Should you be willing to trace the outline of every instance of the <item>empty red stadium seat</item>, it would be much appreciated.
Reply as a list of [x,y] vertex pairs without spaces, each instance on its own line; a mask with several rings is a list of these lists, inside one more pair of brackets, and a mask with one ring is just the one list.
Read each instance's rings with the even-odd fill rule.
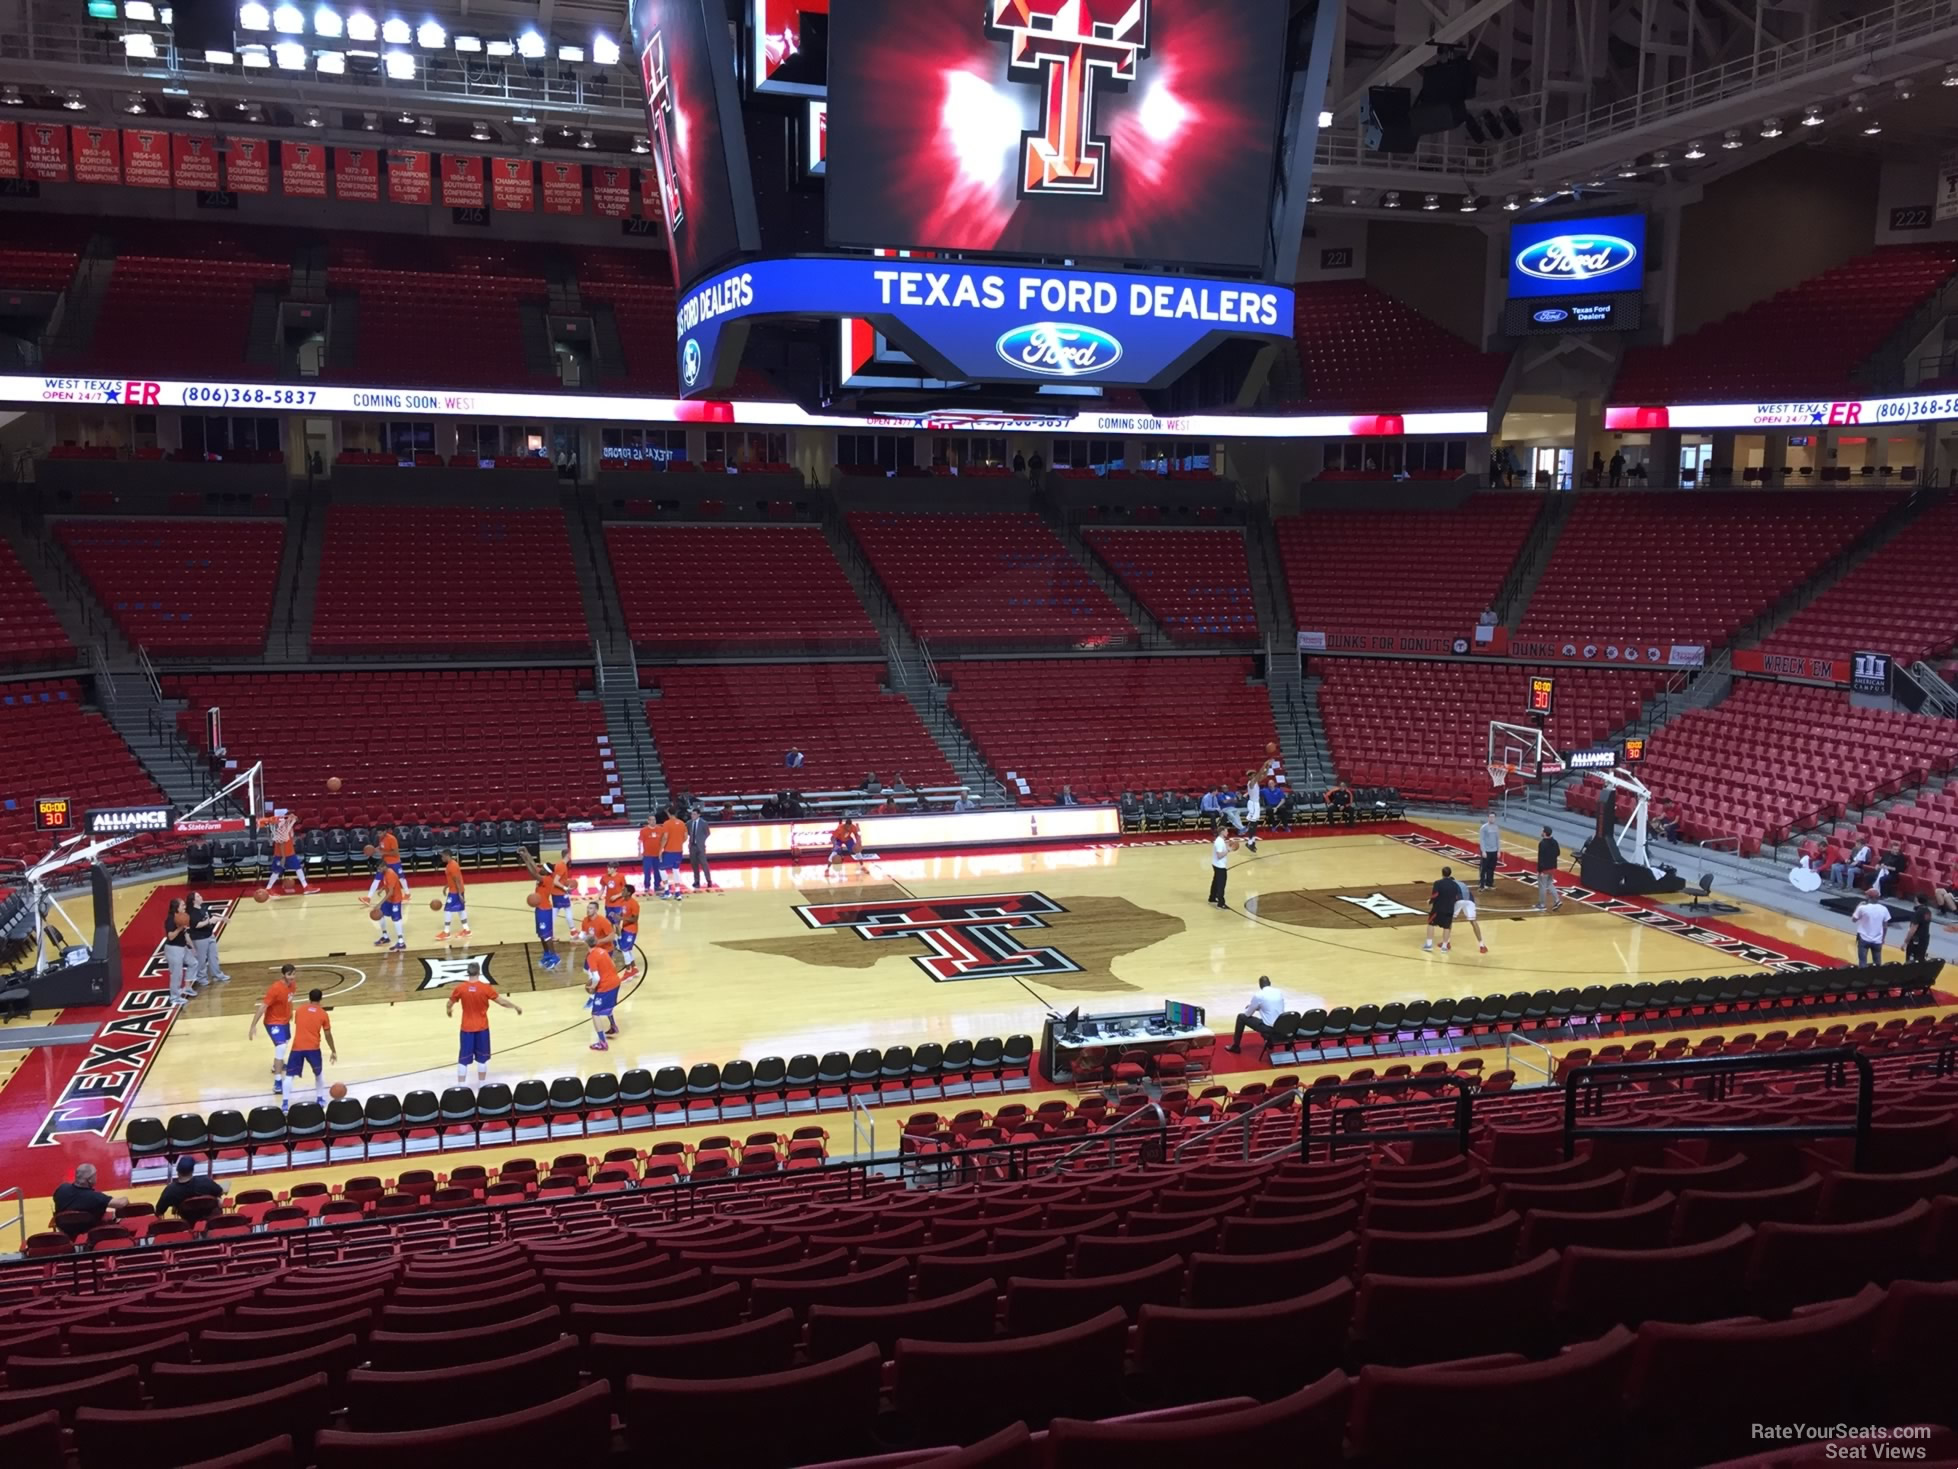
[[117,519],[76,517],[54,521],[55,535],[125,637],[161,657],[228,654],[259,656],[264,651],[285,531],[283,520],[221,517]]
[[1125,529],[1093,527],[1082,530],[1082,537],[1130,593],[1161,623],[1171,638],[1179,642],[1258,642],[1259,626],[1251,590],[1243,534],[1238,529]]

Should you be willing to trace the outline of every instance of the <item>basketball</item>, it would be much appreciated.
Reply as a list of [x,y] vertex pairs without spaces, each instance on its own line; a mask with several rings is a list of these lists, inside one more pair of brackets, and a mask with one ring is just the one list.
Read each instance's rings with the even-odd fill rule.
[[343,783],[340,777],[332,776],[325,781],[326,788],[329,793],[337,794],[341,791]]
[[362,847],[362,853],[365,858],[372,859],[377,856],[377,848],[371,844],[367,844]]
[[269,901],[271,896],[270,891],[264,888],[258,888],[253,894],[253,901],[259,903],[264,903]]
[[1268,742],[1265,748],[1267,756],[1276,756],[1279,752],[1279,747],[1276,742]]
[[347,1088],[344,1083],[336,1082],[329,1087],[328,1092],[329,1097],[334,1100],[344,1099],[347,1094]]
[[442,900],[438,898],[432,898],[429,902],[428,907],[431,912],[441,912],[443,907]]
[[377,922],[381,920],[383,911],[380,905],[374,905],[368,909],[368,915],[370,919]]
[[527,894],[525,899],[528,905],[535,909],[540,909],[546,906],[546,900],[536,891]]

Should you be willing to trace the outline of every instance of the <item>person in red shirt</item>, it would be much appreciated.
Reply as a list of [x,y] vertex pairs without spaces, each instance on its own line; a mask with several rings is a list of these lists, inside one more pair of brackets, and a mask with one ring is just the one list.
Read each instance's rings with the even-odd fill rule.
[[253,1017],[248,1029],[248,1043],[255,1035],[262,1022],[273,1047],[272,1076],[275,1094],[283,1096],[286,1057],[291,1035],[292,1001],[296,991],[296,966],[282,965],[277,976],[255,1007]]
[[588,1004],[597,1037],[589,1049],[602,1052],[609,1049],[607,1036],[619,1033],[614,1013],[622,981],[610,953],[605,948],[595,948],[589,952],[586,960]]
[[468,1065],[474,1060],[479,1085],[487,1079],[487,1069],[491,1054],[488,1008],[492,1003],[521,1015],[521,1007],[500,995],[492,984],[482,978],[480,963],[471,960],[467,972],[467,977],[450,991],[444,1013],[452,1016],[459,1004],[462,1011],[457,1069],[457,1083],[465,1082]]
[[404,905],[406,890],[401,877],[395,869],[384,864],[378,871],[364,901],[371,909],[378,899],[379,917],[375,919],[377,931],[376,947],[387,947],[390,943],[388,928],[390,921],[394,926],[392,952],[406,951]]
[[289,1084],[284,1102],[289,1104],[292,1088],[290,1084],[298,1079],[309,1065],[314,1075],[314,1101],[323,1104],[321,1041],[336,1065],[338,1059],[329,1016],[323,1004],[323,992],[317,988],[309,991],[307,1003],[294,1011],[292,1021],[292,1047],[285,1064],[285,1074]]

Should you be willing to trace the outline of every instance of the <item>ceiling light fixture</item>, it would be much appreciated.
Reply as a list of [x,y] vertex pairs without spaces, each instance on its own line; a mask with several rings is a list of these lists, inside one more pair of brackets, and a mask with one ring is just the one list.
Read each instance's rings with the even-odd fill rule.
[[191,120],[207,120],[210,115],[208,107],[202,100],[193,98],[188,101],[186,114]]
[[366,12],[356,11],[349,14],[345,19],[345,33],[348,40],[373,43],[378,37],[378,26],[374,18]]
[[377,131],[379,127],[378,113],[370,111],[362,113],[362,127],[364,131],[371,132]]
[[1740,133],[1738,129],[1727,129],[1724,133],[1722,143],[1723,150],[1738,150],[1744,146]]
[[325,127],[325,121],[318,107],[308,107],[303,113],[301,119],[303,125],[312,129],[319,129]]
[[154,38],[147,32],[136,31],[127,33],[122,38],[125,58],[146,60],[155,58],[157,54]]
[[248,45],[241,48],[240,57],[242,65],[247,68],[269,68],[272,64],[272,58],[267,48],[261,45]]
[[1481,200],[1476,196],[1471,194],[1463,197],[1458,207],[1458,211],[1464,213],[1473,213],[1478,211],[1481,206]]
[[480,142],[490,142],[492,134],[486,122],[478,120],[472,124],[470,136],[473,141]]
[[1622,179],[1629,179],[1636,178],[1640,171],[1636,160],[1630,160],[1619,165],[1616,170],[1617,176]]
[[558,51],[559,62],[576,64],[581,63],[585,60],[585,52],[582,47],[567,45],[561,45]]
[[303,70],[307,62],[307,51],[303,44],[291,41],[285,41],[276,44],[272,49],[279,69],[289,70]]
[[330,75],[335,76],[344,75],[346,66],[346,55],[336,51],[321,51],[316,58],[316,69],[322,75]]
[[649,154],[650,150],[649,141],[643,137],[634,137],[629,150],[634,154],[639,155]]
[[1518,212],[1522,206],[1519,196],[1511,193],[1504,200],[1503,207],[1506,212]]
[[313,18],[313,29],[316,35],[331,39],[341,37],[344,27],[340,14],[327,5],[321,5],[316,8]]
[[127,20],[143,22],[154,22],[156,18],[156,11],[152,0],[125,0],[123,15]]
[[1706,151],[1703,144],[1700,140],[1692,140],[1684,152],[1683,157],[1689,161],[1697,161],[1706,157]]
[[517,50],[522,57],[528,60],[540,59],[546,55],[549,43],[534,29],[523,32],[517,39]]
[[617,42],[601,32],[593,36],[591,46],[591,56],[594,63],[601,66],[612,66],[620,63],[620,48]]
[[388,78],[394,80],[414,80],[416,73],[416,63],[412,54],[401,51],[390,51],[384,54],[383,61],[385,71]]
[[147,109],[147,104],[144,98],[139,94],[131,93],[124,99],[123,110],[132,115],[142,115]]
[[435,137],[436,129],[432,116],[423,116],[418,119],[415,131],[419,136]]
[[1655,150],[1650,161],[1650,167],[1657,169],[1665,169],[1670,167],[1671,160],[1667,150]]
[[303,34],[306,27],[304,14],[289,0],[275,7],[271,16],[273,29],[281,34],[292,35]]
[[84,110],[86,104],[80,91],[71,89],[63,95],[62,105],[65,110],[76,111]]
[[1317,116],[1317,127],[1322,130],[1332,128],[1334,121],[1334,113],[1329,110],[1321,109]]
[[1820,108],[1815,106],[1805,107],[1801,125],[1805,127],[1812,127],[1821,126],[1825,120]]
[[240,29],[251,31],[263,31],[270,28],[271,18],[267,7],[256,0],[248,0],[238,9],[238,25]]
[[483,42],[480,37],[472,34],[458,34],[452,38],[453,47],[459,53],[481,53],[483,49]]
[[595,149],[596,145],[593,133],[589,130],[580,130],[578,147],[585,150]]
[[401,46],[409,44],[411,37],[411,29],[406,21],[398,17],[390,17],[383,22],[380,28],[381,38],[385,44]]
[[1881,122],[1873,115],[1869,115],[1863,125],[1861,131],[1866,136],[1875,136],[1881,133],[1882,128]]
[[487,42],[486,49],[488,55],[494,58],[507,58],[516,52],[514,43],[506,39],[492,39]]
[[1913,94],[1913,81],[1909,78],[1900,78],[1895,83],[1895,95],[1899,101],[1908,101]]
[[1430,193],[1424,196],[1423,209],[1428,213],[1440,209],[1438,195]]
[[1773,139],[1782,135],[1783,130],[1777,117],[1768,117],[1762,123],[1759,130],[1759,136],[1765,139]]
[[415,35],[416,44],[424,49],[435,50],[444,48],[447,44],[448,38],[446,31],[439,23],[431,19],[423,22],[416,28]]
[[1383,207],[1389,209],[1397,209],[1401,207],[1401,197],[1399,191],[1389,190],[1383,196],[1381,202]]

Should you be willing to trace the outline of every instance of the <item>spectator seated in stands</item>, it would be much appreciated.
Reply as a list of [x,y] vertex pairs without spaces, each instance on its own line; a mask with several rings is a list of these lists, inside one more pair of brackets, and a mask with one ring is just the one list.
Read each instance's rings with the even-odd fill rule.
[[1260,787],[1260,797],[1265,823],[1270,829],[1288,831],[1293,829],[1295,814],[1290,790],[1274,781]]
[[1942,884],[1934,887],[1933,894],[1936,905],[1940,911],[1948,913],[1958,913],[1958,868],[1954,868],[1945,878]]
[[1842,860],[1837,849],[1832,846],[1831,851],[1838,854],[1830,863],[1827,873],[1827,880],[1833,886],[1844,888],[1852,886],[1853,880],[1860,870],[1872,861],[1873,851],[1867,843],[1857,848],[1854,854],[1846,861]]
[[1329,821],[1352,823],[1353,819],[1354,798],[1352,788],[1342,781],[1324,791],[1324,801],[1327,808]]
[[1672,842],[1679,842],[1683,816],[1682,811],[1677,802],[1667,804],[1655,826],[1656,833],[1661,839]]
[[1073,806],[1079,804],[1071,789],[1071,785],[1063,784],[1055,800],[1055,804],[1061,806]]
[[155,1206],[158,1215],[166,1215],[174,1210],[183,1218],[196,1218],[207,1206],[184,1207],[193,1200],[203,1198],[220,1201],[227,1192],[222,1183],[207,1174],[201,1175],[196,1172],[196,1157],[185,1153],[177,1159],[174,1179],[161,1191]]
[[798,747],[793,746],[784,754],[784,768],[795,769],[803,766],[805,758],[803,751]]
[[80,1237],[99,1225],[113,1221],[114,1214],[130,1207],[127,1197],[103,1194],[97,1187],[98,1171],[94,1163],[81,1163],[76,1166],[73,1181],[57,1186],[53,1194],[54,1220],[55,1227],[72,1238]]

